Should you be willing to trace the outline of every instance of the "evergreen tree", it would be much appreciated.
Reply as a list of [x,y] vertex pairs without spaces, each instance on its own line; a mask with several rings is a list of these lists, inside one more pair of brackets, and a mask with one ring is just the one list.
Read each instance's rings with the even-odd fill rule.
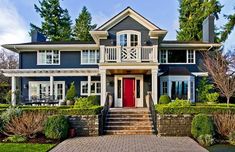
[[[230,33],[231,33],[235,26],[235,13],[230,15],[225,15],[225,16],[228,20],[228,21],[223,27],[221,32],[221,36],[220,41],[222,42],[226,41]],[[235,8],[234,9],[235,11]]]
[[75,39],[82,41],[89,41],[93,40],[90,34],[89,35],[89,31],[90,31],[96,28],[97,25],[96,24],[92,25],[91,22],[92,18],[91,15],[85,6],[82,9],[82,10],[78,17],[75,21],[76,22],[75,25],[73,34],[74,34]]
[[40,17],[43,19],[41,27],[38,27],[32,24],[31,25],[31,31],[34,30],[38,30],[38,31],[43,33],[49,40],[53,41],[70,40],[72,31],[71,28],[72,21],[71,20],[67,9],[63,9],[60,5],[60,1],[58,0],[41,0],[43,1],[39,1],[40,6],[34,5],[36,12],[39,13]]
[[218,15],[220,12],[222,7],[223,7],[219,2],[218,0],[179,0],[180,5],[179,12],[180,13],[179,20],[180,25],[179,29],[180,29],[177,33],[177,40],[188,41],[194,40],[198,41],[202,40],[202,24],[205,19],[211,14],[215,14],[214,15],[218,20]]

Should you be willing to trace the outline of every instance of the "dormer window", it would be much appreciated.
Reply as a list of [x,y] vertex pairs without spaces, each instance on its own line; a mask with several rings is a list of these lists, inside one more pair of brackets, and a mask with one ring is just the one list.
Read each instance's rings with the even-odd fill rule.
[[119,32],[117,34],[117,45],[119,46],[130,47],[137,46],[141,46],[141,33],[137,31],[127,30]]

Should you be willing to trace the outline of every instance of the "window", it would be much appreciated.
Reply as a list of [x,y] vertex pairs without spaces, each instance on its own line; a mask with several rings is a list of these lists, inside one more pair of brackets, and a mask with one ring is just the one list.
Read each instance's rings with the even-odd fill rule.
[[140,98],[140,80],[136,80],[136,97],[139,98]]
[[140,45],[141,45],[141,33],[138,31],[128,30],[124,30],[126,31],[121,31],[117,33],[117,44],[118,46],[129,47],[134,47]]
[[186,50],[168,50],[168,63],[186,63]]
[[56,65],[60,64],[60,51],[56,50],[42,50],[38,51],[38,57],[37,62],[38,60],[38,65]]
[[186,81],[172,81],[171,84],[171,97],[174,101],[176,98],[183,99],[187,100],[188,98],[188,82]]
[[81,53],[81,63],[84,64],[97,64],[99,61],[99,54],[98,50],[82,50]]
[[192,50],[188,50],[188,63],[194,63],[194,51]]
[[118,88],[117,86],[118,90],[118,91],[117,95],[118,93],[117,97],[120,98],[121,98],[121,86],[122,88],[121,84],[121,80],[118,80]]
[[[90,88],[90,95],[99,95],[101,92],[101,83],[97,81],[91,81]],[[88,82],[86,81],[81,81],[81,95],[87,95],[89,94],[88,89]]]
[[165,50],[161,50],[160,53],[160,62],[162,63],[166,63],[167,56],[165,55],[167,55],[167,51]]
[[162,84],[162,95],[166,95],[168,91],[167,90],[167,81],[163,81]]
[[[29,99],[41,99],[48,98],[50,95],[50,82],[48,81],[30,81],[29,84]],[[60,100],[64,100],[65,92],[65,82],[61,81],[54,81],[53,90],[54,98]]]

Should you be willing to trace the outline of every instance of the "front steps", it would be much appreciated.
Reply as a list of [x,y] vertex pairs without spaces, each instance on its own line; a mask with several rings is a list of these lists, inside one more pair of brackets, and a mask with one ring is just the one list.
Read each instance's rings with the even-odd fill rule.
[[106,118],[106,123],[104,129],[105,134],[108,135],[128,135],[153,134],[155,133],[152,119],[151,114],[147,108],[143,108],[123,109],[113,108],[111,109],[110,109]]

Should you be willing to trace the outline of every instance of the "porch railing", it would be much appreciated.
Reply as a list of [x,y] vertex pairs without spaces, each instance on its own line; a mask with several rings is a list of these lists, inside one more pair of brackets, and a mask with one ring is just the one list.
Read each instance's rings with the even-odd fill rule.
[[152,119],[155,132],[157,135],[157,117],[155,107],[151,93],[147,93],[149,94],[147,95],[149,98],[149,108],[151,115]]
[[110,97],[111,94],[110,93],[106,93],[106,99],[103,109],[102,108],[101,113],[100,117],[101,115],[100,121],[102,121],[98,124],[100,124],[100,134],[103,135],[104,133],[104,127],[106,122],[106,118],[110,107],[111,106],[109,101],[110,99],[109,95]]
[[[130,47],[112,46],[105,46],[104,49],[103,54],[104,52],[104,62],[143,62],[148,62],[157,60],[157,54],[155,48],[157,47],[149,46],[142,46]],[[103,55],[101,50],[101,56]]]

